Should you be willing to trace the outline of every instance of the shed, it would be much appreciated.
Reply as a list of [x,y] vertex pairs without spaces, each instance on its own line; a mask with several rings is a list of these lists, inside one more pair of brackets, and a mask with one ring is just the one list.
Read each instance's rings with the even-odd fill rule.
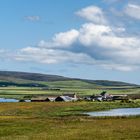
[[63,101],[68,102],[73,101],[73,98],[72,98],[68,96],[58,96],[55,100],[56,102]]
[[113,100],[123,100],[128,98],[128,96],[126,95],[118,95],[114,94],[116,95],[112,95]]
[[33,97],[32,99],[31,97],[31,102],[45,102],[47,99],[47,97]]
[[95,100],[98,101],[102,101],[103,99],[104,98],[100,95],[96,95],[98,96],[95,96]]
[[54,102],[55,101],[55,97],[47,97],[46,101],[49,102]]

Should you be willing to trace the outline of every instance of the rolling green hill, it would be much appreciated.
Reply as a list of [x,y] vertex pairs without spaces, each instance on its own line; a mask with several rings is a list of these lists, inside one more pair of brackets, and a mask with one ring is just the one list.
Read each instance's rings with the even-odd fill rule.
[[123,82],[116,81],[100,80],[89,80],[85,79],[71,78],[55,75],[51,75],[35,73],[20,72],[8,71],[0,71],[0,86],[10,86],[27,87],[45,87],[60,88],[66,87],[67,88],[71,88],[69,87],[76,88],[98,88],[103,87],[110,88],[120,88],[133,87],[137,87],[137,85]]

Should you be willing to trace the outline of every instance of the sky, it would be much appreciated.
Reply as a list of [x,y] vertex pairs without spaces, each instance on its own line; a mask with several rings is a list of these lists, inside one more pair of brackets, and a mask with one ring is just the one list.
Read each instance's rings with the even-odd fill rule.
[[140,84],[140,10],[140,0],[58,0],[0,0],[0,70],[30,72],[60,75],[68,77],[81,78],[97,80],[107,80],[122,81],[132,83]]

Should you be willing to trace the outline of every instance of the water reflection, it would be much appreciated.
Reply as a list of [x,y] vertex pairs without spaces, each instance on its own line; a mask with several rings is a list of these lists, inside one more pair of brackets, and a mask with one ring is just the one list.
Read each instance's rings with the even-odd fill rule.
[[[20,100],[9,98],[10,99],[4,98],[0,98],[0,102],[19,102]],[[30,100],[24,100],[24,102],[30,102]]]
[[140,108],[122,108],[120,109],[113,109],[108,111],[104,111],[92,112],[84,113],[91,116],[101,117],[104,116],[129,116],[140,115]]

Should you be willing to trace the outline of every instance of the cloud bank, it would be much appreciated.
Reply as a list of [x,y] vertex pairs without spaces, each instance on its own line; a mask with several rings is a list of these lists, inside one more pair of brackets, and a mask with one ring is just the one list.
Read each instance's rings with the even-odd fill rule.
[[[95,65],[100,66],[106,69],[111,69],[123,71],[131,71],[140,68],[140,39],[139,41],[140,36],[135,35],[127,33],[127,28],[120,26],[114,27],[111,23],[112,21],[108,17],[103,9],[99,7],[95,6],[89,6],[79,10],[75,14],[85,20],[85,24],[84,22],[79,29],[71,29],[65,32],[56,33],[52,38],[51,41],[42,40],[38,43],[36,47],[30,46],[23,48],[14,54],[14,60],[18,61],[33,62],[46,64],[69,63],[81,64],[90,65]],[[140,12],[140,6],[129,3],[130,4],[126,5],[122,11],[127,16],[139,20],[140,18],[139,14]],[[39,17],[28,17],[30,21],[39,20]]]

